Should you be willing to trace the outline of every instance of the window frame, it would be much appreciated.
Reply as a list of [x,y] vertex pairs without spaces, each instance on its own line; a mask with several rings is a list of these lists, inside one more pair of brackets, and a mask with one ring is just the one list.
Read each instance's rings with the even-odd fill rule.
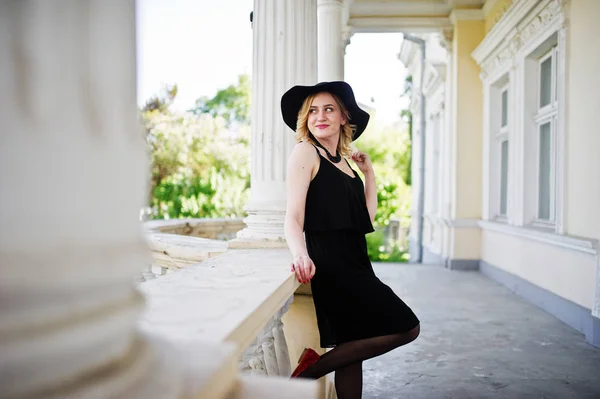
[[[509,130],[511,117],[509,109],[510,99],[510,82],[508,81],[498,88],[499,106],[499,126],[494,136],[494,147],[497,172],[493,183],[495,187],[494,194],[494,208],[493,213],[495,221],[501,221],[505,222],[508,220],[509,184],[510,145]],[[506,211],[502,214],[502,146],[505,141],[507,145],[506,186]],[[504,109],[504,95],[506,92],[506,109]],[[503,117],[506,111],[506,122],[503,126]]]
[[[536,160],[535,165],[535,201],[534,212],[531,219],[531,225],[538,227],[551,229],[555,227],[557,222],[556,216],[557,212],[556,196],[557,194],[557,133],[558,117],[557,74],[558,44],[554,44],[549,50],[539,57],[536,74],[536,107],[537,111],[533,117],[535,132],[531,132],[535,135],[534,142],[535,154]],[[541,172],[540,168],[541,154],[541,127],[550,122],[550,151],[549,202],[549,219],[542,219],[540,216],[540,183]],[[551,89],[550,87],[551,100],[549,104],[541,106],[542,65],[547,59],[551,59]]]

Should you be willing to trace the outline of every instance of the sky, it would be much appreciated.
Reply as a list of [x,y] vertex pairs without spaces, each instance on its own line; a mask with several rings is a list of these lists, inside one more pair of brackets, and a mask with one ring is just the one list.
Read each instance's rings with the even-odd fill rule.
[[[178,95],[173,107],[178,110],[189,109],[198,97],[205,96],[211,97],[219,90],[237,82],[238,74],[252,74],[252,33],[249,15],[253,7],[253,0],[137,0],[138,103],[142,105],[149,97],[158,93],[164,85],[178,84]],[[346,50],[345,63],[345,79],[353,88],[358,101],[376,109],[375,119],[384,124],[393,123],[407,102],[399,98],[404,86],[405,69],[397,57],[402,39],[401,34],[374,34],[355,34]]]

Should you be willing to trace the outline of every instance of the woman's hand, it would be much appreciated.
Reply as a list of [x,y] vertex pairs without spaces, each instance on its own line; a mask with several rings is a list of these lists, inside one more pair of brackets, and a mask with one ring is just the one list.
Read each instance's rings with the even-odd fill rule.
[[308,255],[301,255],[296,257],[295,257],[291,266],[291,271],[294,272],[299,283],[307,283],[311,280],[314,275],[316,270],[315,266],[313,262]]
[[366,175],[373,171],[373,167],[369,156],[365,153],[357,150],[352,153],[352,159],[356,164],[361,172]]

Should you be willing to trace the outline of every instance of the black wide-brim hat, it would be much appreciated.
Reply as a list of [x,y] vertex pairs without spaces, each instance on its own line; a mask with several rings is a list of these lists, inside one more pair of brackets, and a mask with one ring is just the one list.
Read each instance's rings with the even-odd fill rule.
[[354,141],[363,133],[366,128],[370,118],[369,114],[358,106],[352,89],[350,85],[343,81],[333,81],[331,82],[322,82],[312,86],[302,86],[298,85],[293,87],[283,94],[281,101],[281,109],[284,122],[294,131],[296,131],[297,125],[298,114],[306,98],[310,95],[323,92],[328,92],[334,94],[341,100],[348,111],[350,118],[348,122],[356,127],[353,136]]

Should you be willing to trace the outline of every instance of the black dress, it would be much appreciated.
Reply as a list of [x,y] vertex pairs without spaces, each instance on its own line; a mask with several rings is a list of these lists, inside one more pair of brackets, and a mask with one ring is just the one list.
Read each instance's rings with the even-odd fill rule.
[[319,153],[320,163],[319,171],[311,182],[307,193],[304,230],[308,253],[316,267],[316,273],[311,281],[311,285],[320,336],[321,347],[330,348],[345,342],[385,335],[408,332],[419,324],[419,320],[408,306],[386,285],[375,275],[368,255],[365,234],[374,231],[367,209],[363,182],[353,169],[354,178],[343,172]]

